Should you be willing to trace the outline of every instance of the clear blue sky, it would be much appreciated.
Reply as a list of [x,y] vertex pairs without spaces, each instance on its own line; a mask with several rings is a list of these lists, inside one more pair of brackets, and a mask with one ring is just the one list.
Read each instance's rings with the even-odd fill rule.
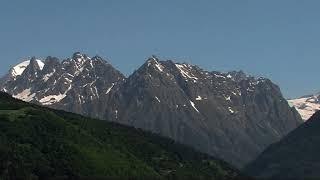
[[92,56],[97,54],[108,59],[117,68],[127,75],[140,66],[148,56],[155,54],[162,58],[175,59],[180,62],[189,62],[198,65],[207,70],[242,70],[254,75],[268,77],[280,86],[286,97],[294,97],[310,93],[320,89],[319,79],[320,75],[320,0],[219,0],[108,0],[1,0],[0,5],[0,74],[5,74],[9,67],[18,62],[23,58],[32,56],[43,57],[51,55],[63,58],[71,56],[73,52],[80,51]]

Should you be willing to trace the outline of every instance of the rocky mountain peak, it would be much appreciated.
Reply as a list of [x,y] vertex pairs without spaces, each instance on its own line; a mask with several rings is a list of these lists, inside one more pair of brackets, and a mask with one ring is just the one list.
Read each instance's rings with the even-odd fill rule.
[[80,71],[82,71],[83,66],[86,62],[91,60],[91,58],[86,55],[79,52],[75,52],[72,56],[71,58],[68,58],[62,61],[62,65],[63,65],[65,70],[70,71],[72,71],[74,73],[80,73]]
[[162,77],[169,80],[170,79],[172,80],[181,78],[181,77],[187,81],[192,81],[196,82],[197,78],[198,79],[197,75],[202,76],[199,74],[204,74],[203,70],[196,66],[185,63],[176,63],[171,60],[166,60],[164,61],[155,56],[151,56],[151,57],[147,59],[146,63],[143,64],[137,71],[138,74],[144,74],[148,76],[151,76]]
[[45,59],[44,64],[44,66],[42,72],[42,74],[46,75],[46,74],[54,72],[59,69],[60,69],[61,65],[60,61],[57,57],[53,57],[49,56]]
[[239,81],[244,80],[248,78],[248,75],[241,70],[239,71],[232,71],[227,74],[230,75],[235,81]]
[[101,64],[109,64],[108,61],[97,55],[93,57],[92,56],[91,60]]
[[159,61],[159,58],[155,55],[151,55],[151,56],[147,58],[147,62],[155,62]]
[[36,57],[32,57],[30,60],[28,67],[27,66],[26,70],[31,69],[35,71],[37,71],[42,70],[42,69],[44,65],[44,64],[41,60],[37,60]]
[[50,64],[48,65],[55,64],[60,64],[60,62],[59,58],[50,56],[48,56],[45,60],[44,62],[46,66],[47,65]]
[[23,71],[21,75],[21,76],[25,78],[25,80],[32,81],[36,79],[38,77],[42,70],[44,66],[44,62],[43,64],[42,60],[39,60],[34,57],[32,57],[29,61],[29,63]]
[[164,67],[156,56],[151,56],[153,57],[148,58],[145,64],[146,64],[146,65],[149,69],[150,67],[160,72],[163,72],[164,71]]
[[34,57],[33,57],[29,60],[25,60],[11,68],[9,71],[9,74],[6,76],[10,79],[16,79],[18,75],[19,76],[23,74],[23,73],[27,68],[30,64],[32,64],[31,65],[28,71],[31,71],[36,72],[43,69],[44,63],[40,60],[39,60]]
[[73,60],[75,60],[77,62],[82,63],[82,62],[87,60],[90,59],[87,55],[79,52],[75,52],[74,54],[73,52],[72,59]]

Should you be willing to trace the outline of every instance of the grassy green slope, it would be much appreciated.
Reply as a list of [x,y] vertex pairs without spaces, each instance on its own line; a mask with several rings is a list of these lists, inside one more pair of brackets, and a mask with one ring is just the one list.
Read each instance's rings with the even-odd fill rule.
[[28,104],[14,99],[5,93],[0,93],[0,176],[4,179],[30,178],[69,177],[111,177],[126,178],[133,177],[141,179],[147,178],[170,179],[185,179],[186,177],[194,179],[231,179],[238,176],[238,171],[222,161],[213,158],[207,155],[197,152],[190,148],[183,145],[177,144],[173,141],[144,131],[105,121],[91,119],[74,114],[62,111],[52,110],[34,105]]

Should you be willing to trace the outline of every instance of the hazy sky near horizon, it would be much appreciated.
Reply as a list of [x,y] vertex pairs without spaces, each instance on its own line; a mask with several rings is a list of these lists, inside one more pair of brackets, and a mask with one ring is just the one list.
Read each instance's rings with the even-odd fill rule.
[[69,0],[26,0],[0,0],[0,75],[5,74],[10,67],[25,58],[33,56],[44,58],[49,55],[61,58],[69,57],[77,50],[92,56],[97,54],[107,59],[127,76],[145,62],[146,58],[154,54],[163,59],[173,59],[179,62],[186,62],[198,65],[204,69],[221,71],[242,70],[253,75],[267,77],[280,86],[284,95],[289,98],[304,95],[320,90],[320,84],[317,80],[320,76],[320,1],[315,0],[209,0]]

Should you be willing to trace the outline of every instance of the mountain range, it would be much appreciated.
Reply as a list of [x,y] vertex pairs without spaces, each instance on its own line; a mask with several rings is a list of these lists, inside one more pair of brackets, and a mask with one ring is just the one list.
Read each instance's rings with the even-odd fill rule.
[[202,69],[197,66],[184,63],[177,63],[170,60],[163,61],[154,56],[148,58],[145,63],[128,77],[126,77],[109,63],[99,56],[91,57],[76,51],[70,58],[62,60],[55,57],[48,57],[44,60],[33,58],[15,66],[0,81],[0,89],[18,99],[40,105],[52,108],[80,114],[94,118],[112,121],[142,129],[170,138],[180,143],[189,145],[200,151],[222,159],[240,168],[256,158],[267,146],[278,141],[303,122],[295,108],[291,107],[282,95],[279,87],[266,78],[256,78],[239,71],[228,72],[208,71]]

